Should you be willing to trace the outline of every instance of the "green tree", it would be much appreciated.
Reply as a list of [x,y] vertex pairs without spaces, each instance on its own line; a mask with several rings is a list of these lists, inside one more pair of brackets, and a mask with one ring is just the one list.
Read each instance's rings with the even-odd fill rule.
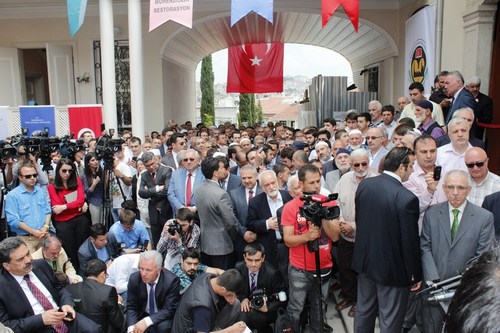
[[248,122],[248,126],[253,124],[252,102],[252,98],[253,94],[240,94],[239,103],[239,115],[240,125],[244,122]]
[[200,87],[202,96],[201,97],[200,114],[202,123],[207,126],[214,125],[215,115],[214,90],[214,76],[212,64],[212,56],[208,55],[207,57],[203,58],[202,62]]
[[255,121],[256,123],[260,123],[263,119],[263,109],[260,100],[259,100],[256,107],[255,108]]

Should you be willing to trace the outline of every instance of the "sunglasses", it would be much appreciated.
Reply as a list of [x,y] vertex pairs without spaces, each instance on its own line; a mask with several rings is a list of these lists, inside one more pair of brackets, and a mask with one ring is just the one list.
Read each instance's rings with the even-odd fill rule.
[[24,177],[26,179],[37,178],[38,174],[27,174],[29,175],[25,175],[21,176]]
[[357,167],[362,166],[364,167],[368,165],[368,164],[367,162],[364,162],[360,163],[354,163],[353,166],[357,168]]
[[471,169],[475,167],[473,166],[477,166],[479,168],[483,167],[485,165],[486,159],[485,161],[469,163],[466,163],[467,168]]
[[71,174],[73,171],[73,169],[61,169],[61,171],[60,169],[61,173],[65,174],[67,173]]
[[183,161],[185,162],[189,162],[187,161],[191,162],[196,160],[193,158],[184,158]]

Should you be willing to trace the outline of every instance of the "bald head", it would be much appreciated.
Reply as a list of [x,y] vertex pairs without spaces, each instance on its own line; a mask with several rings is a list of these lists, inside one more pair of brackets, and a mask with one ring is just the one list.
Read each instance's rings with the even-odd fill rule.
[[465,162],[468,171],[470,175],[474,182],[480,183],[487,177],[488,173],[488,157],[485,151],[477,146],[472,148],[468,149],[465,155]]

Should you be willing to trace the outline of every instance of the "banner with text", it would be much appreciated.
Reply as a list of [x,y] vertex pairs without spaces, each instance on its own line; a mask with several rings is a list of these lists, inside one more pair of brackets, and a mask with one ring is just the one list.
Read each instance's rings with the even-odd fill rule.
[[409,85],[414,82],[420,82],[424,87],[425,91],[430,93],[430,90],[433,85],[435,74],[435,57],[440,55],[435,55],[435,38],[436,16],[436,5],[431,5],[423,8],[406,21],[405,54],[405,83],[404,92],[406,92]]
[[192,28],[193,6],[193,0],[150,0],[149,30],[150,32],[170,20],[176,22],[189,28]]
[[102,122],[102,105],[68,105],[68,113],[70,133],[74,133],[76,139],[82,129],[89,129],[93,132],[95,137],[99,137],[101,134],[100,126]]
[[5,138],[9,136],[9,107],[7,106],[0,106],[0,140],[4,140]]
[[55,106],[50,105],[48,106],[19,106],[21,123],[21,127],[28,129],[27,135],[31,135],[35,131],[44,131],[48,130],[48,136],[56,136],[55,121]]

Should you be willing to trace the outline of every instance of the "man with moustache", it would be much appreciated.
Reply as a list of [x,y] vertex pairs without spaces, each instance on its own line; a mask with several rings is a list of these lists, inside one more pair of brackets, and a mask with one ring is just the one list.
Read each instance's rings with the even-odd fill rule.
[[418,129],[422,134],[426,134],[430,135],[436,139],[442,136],[446,135],[446,132],[442,129],[440,125],[432,119],[432,108],[433,106],[431,102],[427,100],[423,100],[415,104],[415,110],[415,114],[414,112],[416,122],[420,123]]
[[387,140],[387,133],[384,129],[380,127],[372,128],[368,130],[366,138],[369,150],[369,155],[370,167],[375,170],[379,170],[379,165],[384,156],[388,153],[388,149],[384,145]]
[[351,166],[350,155],[350,151],[344,148],[340,148],[337,152],[334,161],[338,169],[327,172],[325,178],[325,188],[332,193],[335,193],[334,189],[337,183],[343,175],[350,171]]
[[353,151],[360,148],[366,149],[366,146],[362,144],[363,140],[362,132],[358,129],[354,129],[349,132],[349,143],[347,147],[348,150]]
[[350,164],[352,171],[345,173],[336,184],[332,193],[338,193],[338,203],[341,210],[341,215],[339,216],[340,226],[340,235],[337,252],[340,283],[342,288],[341,295],[342,299],[336,306],[336,310],[341,311],[350,306],[348,313],[348,317],[354,317],[356,308],[357,294],[357,277],[355,272],[351,269],[352,263],[356,230],[355,205],[355,194],[359,184],[362,180],[378,175],[373,170],[369,168],[368,153],[363,149],[359,149],[352,152],[350,156]]
[[9,237],[0,242],[0,261],[2,265],[0,273],[0,304],[0,321],[17,332],[36,333],[47,333],[52,332],[61,333],[72,332],[76,333],[85,332],[101,332],[100,326],[81,314],[76,314],[73,301],[71,295],[61,283],[57,281],[50,266],[43,260],[33,260],[26,245],[23,240],[17,237]]
[[461,118],[452,118],[448,124],[448,134],[450,138],[450,143],[440,147],[438,149],[436,164],[442,167],[442,174],[454,169],[457,169],[466,171],[465,160],[465,154],[468,149],[472,148],[472,146],[469,142],[469,124]]

